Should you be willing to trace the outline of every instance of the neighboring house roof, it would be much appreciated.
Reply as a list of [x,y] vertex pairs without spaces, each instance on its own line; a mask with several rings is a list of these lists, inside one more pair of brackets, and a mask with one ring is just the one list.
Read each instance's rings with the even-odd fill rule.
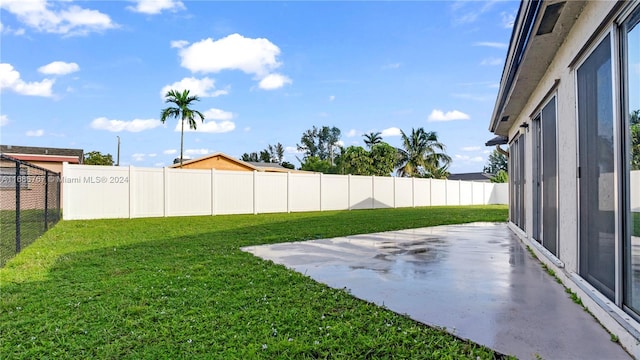
[[[218,157],[223,159],[229,162],[239,165],[239,167],[247,169],[249,171],[274,172],[307,172],[305,171],[300,171],[286,168],[278,164],[274,163],[252,162],[246,162],[223,153],[219,152],[211,154],[199,158],[183,161],[182,167],[190,165],[210,159]],[[176,164],[172,164],[169,168],[180,168],[180,164],[178,163]]]
[[453,180],[474,181],[478,181],[489,182],[491,177],[492,177],[492,174],[485,173],[481,172],[476,172],[472,173],[465,173],[451,174],[448,176],[448,180]]
[[82,149],[55,148],[47,147],[34,147],[26,146],[4,145],[0,145],[0,153],[8,155],[19,160],[26,161],[55,162],[66,162],[74,164],[79,164],[83,162],[84,153]]
[[506,136],[502,136],[498,135],[485,143],[485,146],[492,146],[503,145],[508,144],[508,139]]
[[553,0],[549,1],[523,1],[520,6],[511,37],[510,44],[493,113],[490,123],[489,130],[498,135],[506,136],[531,95],[544,75],[549,65],[585,6],[586,1],[564,1]]

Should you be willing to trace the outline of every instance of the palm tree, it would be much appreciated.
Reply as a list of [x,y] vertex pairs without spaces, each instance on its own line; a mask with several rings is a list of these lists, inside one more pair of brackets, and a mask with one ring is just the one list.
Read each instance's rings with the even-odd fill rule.
[[434,178],[441,178],[447,174],[447,169],[451,159],[444,151],[446,146],[439,142],[435,132],[427,132],[423,128],[413,129],[409,137],[401,130],[402,145],[403,149],[398,149],[398,167],[397,174],[400,176],[414,177],[414,176]]
[[164,123],[169,118],[181,119],[181,135],[180,158],[180,167],[182,167],[183,159],[183,142],[184,126],[185,120],[188,121],[189,127],[194,130],[197,128],[196,119],[198,116],[203,123],[204,121],[204,115],[200,112],[189,107],[191,103],[200,100],[197,95],[190,95],[189,89],[181,92],[175,90],[169,90],[165,96],[165,103],[172,103],[176,105],[175,107],[168,107],[162,110],[161,115],[161,122]]
[[370,149],[374,146],[372,145],[378,144],[382,142],[381,132],[371,132],[363,135],[365,145]]

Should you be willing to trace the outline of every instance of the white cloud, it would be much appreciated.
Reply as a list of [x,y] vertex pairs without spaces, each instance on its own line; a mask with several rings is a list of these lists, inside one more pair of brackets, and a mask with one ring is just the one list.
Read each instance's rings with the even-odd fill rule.
[[480,151],[482,148],[478,146],[467,146],[469,147],[464,147],[463,146],[462,151],[469,152],[473,152]]
[[[235,129],[235,123],[231,121],[234,117],[233,113],[218,109],[213,108],[203,112],[205,119],[203,123],[197,122],[196,130],[192,130],[186,122],[184,130],[186,132],[211,133],[224,133],[232,131]],[[176,124],[175,131],[181,131],[181,122],[177,120]]]
[[158,155],[155,153],[151,153],[147,155],[150,157],[155,157]]
[[189,77],[169,85],[164,86],[161,91],[161,96],[163,99],[169,90],[179,90],[177,91],[189,90],[191,95],[196,95],[200,97],[215,97],[228,94],[228,89],[220,90],[215,90],[215,81],[207,77],[200,79]]
[[329,101],[331,101],[331,102],[335,100],[336,97],[334,95],[330,95],[329,97]]
[[477,42],[472,45],[474,46],[479,46],[496,48],[501,49],[506,49],[508,45],[509,44],[498,42]]
[[176,48],[181,49],[185,47],[185,46],[189,44],[189,42],[184,40],[173,40],[175,41],[171,41],[170,44],[171,48]]
[[202,149],[185,149],[184,152],[185,155],[204,155],[209,154],[210,150],[208,149],[200,148]]
[[259,87],[264,90],[272,90],[280,88],[287,84],[291,84],[293,80],[283,75],[273,73],[275,74],[270,74],[263,78],[259,83]]
[[243,131],[245,132],[249,132],[251,131],[251,127],[248,126],[244,128]]
[[234,114],[230,112],[214,108],[212,108],[202,113],[205,117],[205,121],[206,119],[221,120],[230,120],[234,118]]
[[133,161],[140,162],[145,160],[145,154],[141,153],[135,153],[131,155],[133,159]]
[[344,141],[340,140],[336,142],[336,145],[342,147],[345,145]]
[[38,129],[36,130],[31,130],[27,131],[25,135],[31,137],[40,137],[44,135],[44,130],[42,129]]
[[130,121],[112,120],[105,117],[95,118],[91,123],[90,127],[97,130],[105,130],[113,132],[119,132],[123,131],[134,132],[138,132],[155,128],[161,126],[162,124],[159,120],[153,119],[135,119]]
[[4,63],[0,63],[0,89],[8,89],[22,95],[39,96],[49,97],[52,96],[52,87],[55,81],[51,79],[44,79],[39,82],[26,82],[22,80],[19,72],[13,68],[12,64]]
[[399,128],[395,127],[392,127],[382,130],[381,135],[383,137],[388,137],[399,136],[401,135],[401,131]]
[[158,14],[165,10],[176,11],[185,9],[184,4],[179,0],[133,0],[136,4],[136,6],[130,6],[126,8],[130,10],[136,12],[152,15]]
[[466,114],[457,110],[449,111],[445,113],[442,110],[434,109],[428,117],[428,122],[441,122],[446,121],[463,120],[467,120],[471,118]]
[[[233,131],[235,128],[235,124],[233,121],[225,120],[221,121],[211,120],[208,121],[205,119],[204,123],[197,123],[197,127],[195,131],[189,127],[187,123],[185,123],[184,132],[210,133],[224,133]],[[175,131],[180,132],[181,130],[181,125],[180,121],[178,121],[175,128]]]
[[41,73],[51,75],[64,75],[79,71],[79,67],[77,63],[72,62],[68,63],[61,61],[55,61],[41,67],[37,69]]
[[163,167],[164,165],[164,163],[162,162],[161,162],[154,163],[154,166],[157,167]]
[[261,78],[270,73],[282,64],[276,59],[280,54],[280,49],[266,38],[246,38],[236,33],[215,41],[211,38],[204,39],[180,50],[181,65],[193,72],[214,73],[224,70],[240,70],[248,74],[253,74]]
[[480,156],[471,157],[473,156],[462,155],[456,154],[454,157],[455,160],[458,160],[464,162],[484,162],[484,158]]
[[510,13],[502,12],[501,15],[502,20],[502,24],[504,28],[511,28],[514,26],[515,18],[515,12]]
[[492,58],[487,58],[482,60],[480,64],[484,66],[493,66],[502,65],[503,62],[502,59],[498,58],[490,57]]
[[168,150],[164,150],[163,153],[164,154],[168,155],[172,155],[177,153],[177,150],[175,149],[166,149]]
[[91,32],[98,32],[118,27],[109,16],[96,10],[85,9],[75,5],[69,5],[70,2],[64,1],[31,0],[27,1],[23,0],[3,0],[0,4],[1,8],[16,16],[19,21],[37,31],[67,35],[85,35]]
[[352,129],[348,131],[346,135],[349,139],[350,138],[354,137],[358,135],[358,131],[356,129]]
[[0,127],[7,125],[9,122],[9,120],[7,116],[5,115],[0,115]]

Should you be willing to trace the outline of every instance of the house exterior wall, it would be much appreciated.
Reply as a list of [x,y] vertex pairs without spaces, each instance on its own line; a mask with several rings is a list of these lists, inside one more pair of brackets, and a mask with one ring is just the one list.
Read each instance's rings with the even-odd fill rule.
[[[533,180],[532,168],[534,144],[530,126],[526,131],[518,126],[522,123],[531,123],[532,118],[543,105],[555,95],[557,100],[558,208],[559,247],[558,254],[566,269],[573,272],[578,272],[578,233],[577,162],[578,145],[577,138],[577,119],[575,69],[568,66],[600,25],[604,17],[613,8],[614,2],[588,2],[542,78],[509,131],[509,139],[513,138],[521,131],[526,138],[525,173],[525,205],[526,217],[525,228],[526,236],[531,240],[533,224],[533,194],[531,185]],[[560,80],[554,92],[549,93],[554,87],[556,80]]]
[[[525,180],[524,195],[526,219],[523,230],[510,223],[511,228],[530,245],[545,264],[554,270],[563,283],[578,295],[589,310],[611,333],[619,337],[621,344],[635,357],[640,358],[640,323],[621,308],[621,290],[624,286],[623,239],[617,239],[616,277],[617,297],[614,302],[598,291],[580,276],[580,251],[579,228],[580,224],[578,162],[579,146],[577,90],[577,69],[599,43],[615,26],[607,17],[618,4],[612,1],[588,1],[542,76],[509,130],[508,136],[511,142],[519,133],[525,136]],[[526,129],[519,126],[524,123],[530,124],[542,108],[554,96],[556,97],[557,113],[558,211],[558,251],[556,259],[533,239],[533,183],[534,179],[533,168],[535,146],[532,126]],[[621,176],[622,170],[617,168],[615,173],[605,173],[600,177],[599,188],[618,189],[617,208],[603,208],[600,202],[601,210],[620,211],[621,191],[614,176]],[[630,175],[630,188],[640,189],[640,171],[632,171]],[[640,196],[635,191],[630,200],[631,212],[640,212]],[[620,68],[617,57],[616,41],[614,41],[612,67],[615,80]],[[615,112],[619,112],[621,96],[616,84],[613,92]],[[619,114],[614,117],[614,132],[621,133]],[[526,77],[526,69],[520,69],[520,76]],[[618,144],[614,144],[615,152],[619,151]]]
[[253,171],[253,169],[238,163],[229,160],[221,156],[212,157],[186,164],[181,167],[184,169],[214,169],[219,170],[242,171]]

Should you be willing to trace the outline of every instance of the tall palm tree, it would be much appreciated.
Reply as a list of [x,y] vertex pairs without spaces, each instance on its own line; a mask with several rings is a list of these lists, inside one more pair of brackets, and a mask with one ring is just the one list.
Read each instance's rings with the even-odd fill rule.
[[198,116],[203,123],[204,121],[204,115],[199,111],[191,109],[190,106],[193,102],[201,100],[197,95],[190,95],[189,90],[183,90],[182,92],[175,90],[169,90],[165,96],[165,103],[170,103],[175,104],[175,107],[167,107],[161,111],[161,122],[164,123],[169,118],[181,119],[181,134],[180,157],[180,168],[182,167],[183,159],[183,147],[184,127],[185,121],[187,121],[191,129],[195,130],[197,127],[196,119]]
[[365,145],[370,149],[374,146],[372,145],[378,144],[382,142],[381,132],[371,132],[363,135]]
[[402,149],[398,149],[398,167],[397,174],[400,176],[414,177],[415,176],[421,177],[440,178],[446,175],[446,170],[452,159],[445,153],[445,145],[438,141],[436,132],[427,132],[422,128],[412,129],[410,136],[401,131]]

